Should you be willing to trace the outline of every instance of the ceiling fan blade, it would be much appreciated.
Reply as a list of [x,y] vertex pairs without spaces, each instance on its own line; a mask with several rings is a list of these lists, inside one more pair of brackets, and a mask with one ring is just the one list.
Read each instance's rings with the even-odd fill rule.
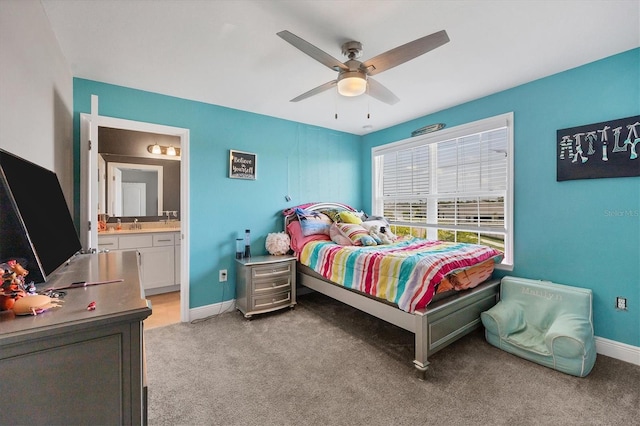
[[290,100],[290,102],[297,102],[305,99],[335,87],[337,83],[337,79],[323,84]]
[[332,69],[337,71],[341,69],[348,70],[346,66],[337,59],[301,38],[286,30],[279,32],[276,34],[295,47],[319,62]]
[[384,86],[375,80],[371,78],[367,78],[368,87],[367,88],[367,93],[371,96],[377,99],[390,105],[396,104],[400,99]]
[[390,50],[381,54],[362,63],[361,68],[366,71],[368,75],[374,75],[394,67],[417,57],[449,42],[450,40],[445,30],[443,30],[415,40]]

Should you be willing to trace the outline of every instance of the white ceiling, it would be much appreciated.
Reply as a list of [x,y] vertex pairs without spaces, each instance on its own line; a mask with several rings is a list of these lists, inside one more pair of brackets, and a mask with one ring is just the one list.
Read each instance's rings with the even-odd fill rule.
[[[131,0],[40,0],[74,76],[228,107],[315,125],[360,135],[375,131],[640,46],[640,0],[491,1],[470,0],[448,1],[309,1]],[[362,61],[423,36],[445,29],[452,41],[433,51],[377,75],[376,79],[399,97],[401,101],[391,107],[365,95],[355,98],[345,98],[331,90],[294,104],[288,100],[337,77],[335,72],[307,56],[277,36],[277,32],[287,29],[343,62],[340,46],[347,40],[359,40],[364,46]]]

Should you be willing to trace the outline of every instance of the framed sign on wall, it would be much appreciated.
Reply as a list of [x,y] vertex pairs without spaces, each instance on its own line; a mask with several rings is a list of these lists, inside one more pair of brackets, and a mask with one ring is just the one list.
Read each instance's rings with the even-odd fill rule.
[[640,176],[640,159],[638,155],[640,138],[640,115],[631,117],[558,130],[557,135],[557,181],[600,178]]
[[229,178],[255,180],[256,178],[256,166],[257,158],[256,154],[233,150],[230,150],[229,169]]

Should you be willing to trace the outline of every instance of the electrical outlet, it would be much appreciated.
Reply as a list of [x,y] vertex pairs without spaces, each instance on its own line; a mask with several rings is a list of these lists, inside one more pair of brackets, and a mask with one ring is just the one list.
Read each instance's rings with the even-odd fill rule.
[[227,280],[227,270],[225,269],[219,271],[219,282],[226,282]]
[[620,310],[627,310],[627,299],[623,297],[616,297],[616,308]]

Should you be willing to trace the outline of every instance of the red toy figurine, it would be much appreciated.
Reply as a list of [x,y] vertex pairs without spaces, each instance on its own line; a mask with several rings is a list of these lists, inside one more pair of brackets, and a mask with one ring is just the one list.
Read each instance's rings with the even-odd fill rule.
[[0,287],[0,311],[11,310],[14,305],[16,300],[25,296],[26,294],[24,283],[25,281],[25,276],[28,275],[28,271],[21,266],[16,260],[9,260],[8,262],[0,264],[0,272],[2,275],[2,283]]

